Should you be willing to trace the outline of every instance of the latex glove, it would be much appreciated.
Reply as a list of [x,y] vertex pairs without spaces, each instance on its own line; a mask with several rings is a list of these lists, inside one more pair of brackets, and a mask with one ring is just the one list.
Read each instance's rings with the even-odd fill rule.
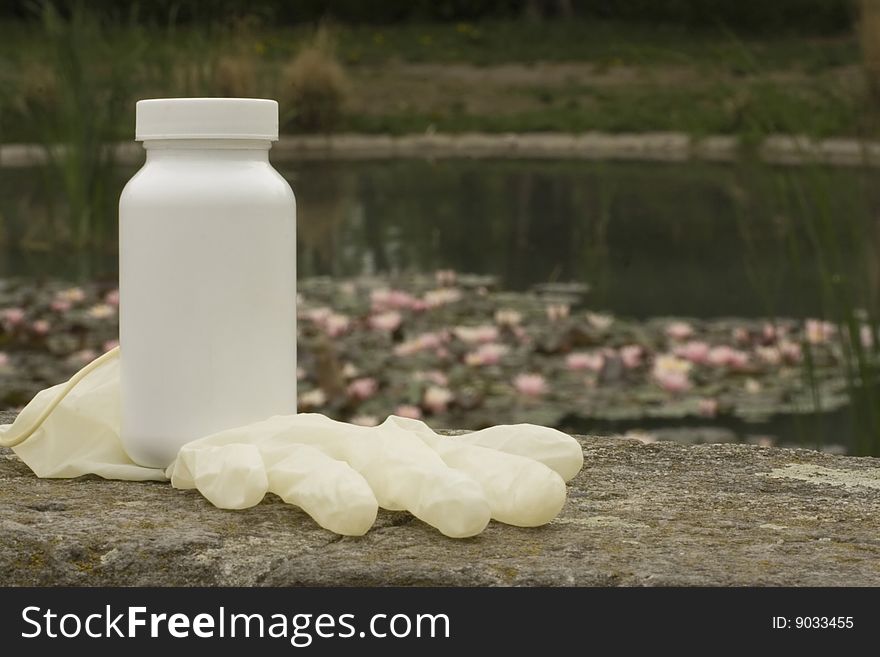
[[335,421],[319,414],[284,415],[210,435],[182,446],[174,463],[165,471],[138,466],[125,454],[119,439],[118,364],[117,351],[109,352],[76,374],[69,382],[40,392],[11,425],[0,426],[0,444],[10,445],[39,477],[72,477],[92,473],[109,478],[136,480],[169,478],[176,488],[196,488],[219,508],[240,509],[258,504],[268,491],[303,509],[323,527],[340,534],[361,535],[374,523],[378,507],[409,511],[449,537],[473,536],[483,530],[491,518],[513,525],[536,526],[551,521],[565,502],[565,482],[580,470],[584,457],[577,441],[557,430],[531,425],[499,426],[453,438],[439,436],[422,422],[393,416],[377,427],[363,427]]

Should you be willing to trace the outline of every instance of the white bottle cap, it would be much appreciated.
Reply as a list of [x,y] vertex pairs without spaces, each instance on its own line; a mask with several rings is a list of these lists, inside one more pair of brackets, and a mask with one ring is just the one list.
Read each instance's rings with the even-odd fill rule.
[[136,141],[160,139],[253,139],[278,141],[279,106],[275,100],[242,98],[171,98],[142,100],[136,103]]

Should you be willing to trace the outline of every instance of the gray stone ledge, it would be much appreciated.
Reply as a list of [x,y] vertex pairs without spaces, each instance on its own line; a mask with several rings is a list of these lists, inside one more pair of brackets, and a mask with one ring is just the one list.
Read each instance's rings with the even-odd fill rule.
[[[589,132],[576,134],[563,133],[459,134],[423,133],[397,136],[353,134],[311,135],[284,135],[273,148],[272,161],[365,160],[396,158],[554,159],[657,161],[678,162],[692,160],[731,162],[741,157],[741,147],[738,137],[720,135],[695,138],[683,133],[656,133],[612,134]],[[870,142],[849,138],[834,138],[816,141],[803,136],[774,135],[765,139],[755,152],[764,162],[787,165],[820,164],[839,166],[880,166],[880,142]],[[34,144],[0,144],[0,169],[40,165],[47,160],[45,148]],[[143,161],[144,153],[140,145],[132,142],[111,145],[119,164],[136,165]]]
[[587,464],[570,486],[569,499],[560,517],[544,528],[524,529],[492,523],[482,535],[468,540],[450,540],[405,513],[381,512],[375,527],[363,538],[339,537],[317,527],[305,514],[274,497],[247,511],[219,511],[194,492],[176,491],[166,484],[107,481],[94,477],[66,480],[38,480],[10,450],[0,450],[0,571],[4,585],[533,585],[556,586],[589,585],[880,585],[880,459],[834,456],[815,452],[729,444],[686,446],[671,442],[647,444],[617,438],[581,437]]

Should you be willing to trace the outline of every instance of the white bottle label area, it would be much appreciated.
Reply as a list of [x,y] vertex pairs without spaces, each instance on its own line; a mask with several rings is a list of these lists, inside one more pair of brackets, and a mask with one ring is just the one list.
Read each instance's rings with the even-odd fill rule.
[[126,186],[120,202],[120,319],[122,441],[129,455],[142,465],[166,467],[184,443],[209,434],[276,415],[296,413],[296,313],[295,200],[288,185],[267,161],[268,141],[263,149],[231,149],[165,148],[148,152],[147,163]]

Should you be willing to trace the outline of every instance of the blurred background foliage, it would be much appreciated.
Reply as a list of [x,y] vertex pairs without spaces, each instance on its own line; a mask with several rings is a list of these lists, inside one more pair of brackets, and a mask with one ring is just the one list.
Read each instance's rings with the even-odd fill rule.
[[[784,31],[827,33],[848,29],[852,25],[854,14],[851,0],[664,0],[386,0],[380,2],[363,2],[359,0],[251,0],[245,3],[234,0],[154,0],[136,4],[141,19],[161,24],[170,20],[201,23],[222,16],[246,15],[259,17],[274,24],[288,25],[330,18],[349,23],[383,24],[407,21],[452,21],[494,19],[574,18],[588,20],[616,20],[637,23],[673,22],[689,27],[723,26],[757,32]],[[11,0],[0,7],[0,17],[29,19],[32,9],[30,0]],[[111,0],[93,0],[88,3],[92,11],[107,16],[119,15],[121,3]],[[70,5],[63,0],[54,4],[60,7]]]
[[[552,0],[478,2],[231,2],[220,0],[135,3],[15,0],[0,10],[0,141],[40,141],[47,132],[40,114],[73,91],[98,108],[104,136],[125,140],[130,132],[133,101],[138,97],[184,95],[266,96],[280,99],[286,108],[283,127],[287,132],[336,131],[399,133],[418,131],[580,131],[639,132],[675,129],[693,134],[745,134],[754,128],[749,117],[757,110],[772,118],[774,132],[805,132],[819,136],[876,134],[878,123],[876,111],[862,111],[880,76],[880,60],[872,51],[880,41],[874,0],[781,0],[777,2],[670,0],[647,2]],[[484,69],[507,66],[498,76]]]

